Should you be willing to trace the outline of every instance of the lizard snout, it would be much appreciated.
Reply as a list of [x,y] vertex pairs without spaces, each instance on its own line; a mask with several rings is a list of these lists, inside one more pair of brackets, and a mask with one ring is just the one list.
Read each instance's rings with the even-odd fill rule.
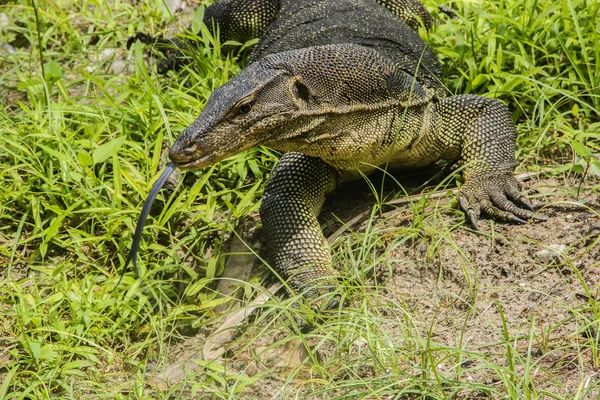
[[173,161],[179,163],[185,163],[193,161],[198,158],[198,153],[199,147],[196,142],[186,143],[180,140],[177,140],[170,149],[169,154],[169,158]]
[[204,129],[198,129],[198,125],[203,122],[201,116],[197,121],[181,133],[169,151],[169,157],[173,162],[177,163],[180,169],[189,170],[202,168],[212,164],[234,153],[239,149],[227,146],[215,139],[220,136],[212,131]]
[[203,146],[201,146],[196,142],[187,143],[178,140],[174,144],[169,153],[169,157],[173,162],[177,163],[180,169],[188,170],[201,168],[211,164],[219,160],[216,153],[204,150],[202,151]]

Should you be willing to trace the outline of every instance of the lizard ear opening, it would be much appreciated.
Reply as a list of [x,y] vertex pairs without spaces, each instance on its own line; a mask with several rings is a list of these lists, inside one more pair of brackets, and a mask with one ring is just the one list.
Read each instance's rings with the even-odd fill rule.
[[312,96],[311,96],[309,88],[303,83],[301,81],[297,80],[293,83],[292,88],[292,93],[295,98],[303,101],[308,102]]

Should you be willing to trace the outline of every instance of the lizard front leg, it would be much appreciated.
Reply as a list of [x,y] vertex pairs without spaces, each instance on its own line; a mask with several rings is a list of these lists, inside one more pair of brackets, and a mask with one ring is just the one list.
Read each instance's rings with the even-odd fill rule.
[[337,279],[339,274],[332,267],[331,250],[323,234],[317,219],[327,193],[333,190],[337,183],[337,171],[318,158],[312,157],[298,153],[289,152],[282,157],[273,170],[266,187],[260,210],[263,226],[264,239],[267,246],[267,257],[278,274],[287,281],[292,290],[318,305],[324,303],[325,309],[336,306],[336,300],[328,300],[322,297],[339,286]]
[[534,214],[533,208],[525,196],[520,191],[520,186],[513,174],[515,166],[515,148],[517,133],[507,107],[499,101],[472,95],[463,95],[443,99],[434,106],[431,114],[437,128],[434,135],[439,146],[445,149],[442,158],[449,159],[459,159],[465,164],[464,173],[465,183],[460,191],[459,203],[461,208],[467,215],[473,226],[477,229],[477,222],[481,212],[498,220],[522,223],[531,218],[544,219]]

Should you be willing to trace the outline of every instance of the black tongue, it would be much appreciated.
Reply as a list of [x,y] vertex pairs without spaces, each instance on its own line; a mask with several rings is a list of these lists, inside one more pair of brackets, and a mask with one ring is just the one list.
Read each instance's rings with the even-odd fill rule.
[[179,163],[171,162],[167,166],[161,175],[155,183],[143,206],[142,211],[138,220],[133,239],[132,245],[127,257],[126,263],[120,278],[119,284],[127,270],[129,263],[133,262],[135,274],[139,278],[139,272],[137,264],[137,255],[144,226],[152,205],[156,198],[159,191],[164,185],[169,177],[175,170],[178,164]]

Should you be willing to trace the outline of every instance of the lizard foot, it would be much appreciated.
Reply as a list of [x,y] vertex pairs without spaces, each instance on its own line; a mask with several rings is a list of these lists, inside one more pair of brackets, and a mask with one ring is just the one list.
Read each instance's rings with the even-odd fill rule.
[[438,6],[439,11],[447,15],[450,19],[454,20],[458,20],[459,19],[458,16],[455,11],[448,7],[443,5],[439,5],[441,6]]
[[144,33],[138,32],[127,40],[126,46],[128,50],[137,40],[145,44],[150,45],[161,53],[166,58],[157,63],[157,72],[162,75],[166,74],[170,70],[175,70],[180,66],[185,64],[187,59],[183,52],[191,46],[186,45],[185,41],[174,38],[172,39],[165,39],[160,36],[155,37]]
[[323,322],[324,318],[324,312],[333,309],[338,308],[342,300],[342,293],[341,295],[338,289],[334,291],[325,293],[319,296],[318,299],[314,299],[309,302],[305,302],[304,304],[307,308],[300,312],[295,317],[296,324],[302,333],[306,333],[313,329],[317,325]]
[[530,202],[520,191],[520,184],[511,172],[486,175],[474,184],[468,180],[461,189],[459,199],[459,205],[462,211],[465,212],[471,224],[478,231],[478,219],[482,213],[496,220],[523,224],[530,220],[535,220],[544,221],[548,219],[543,216],[535,214],[534,209]]

